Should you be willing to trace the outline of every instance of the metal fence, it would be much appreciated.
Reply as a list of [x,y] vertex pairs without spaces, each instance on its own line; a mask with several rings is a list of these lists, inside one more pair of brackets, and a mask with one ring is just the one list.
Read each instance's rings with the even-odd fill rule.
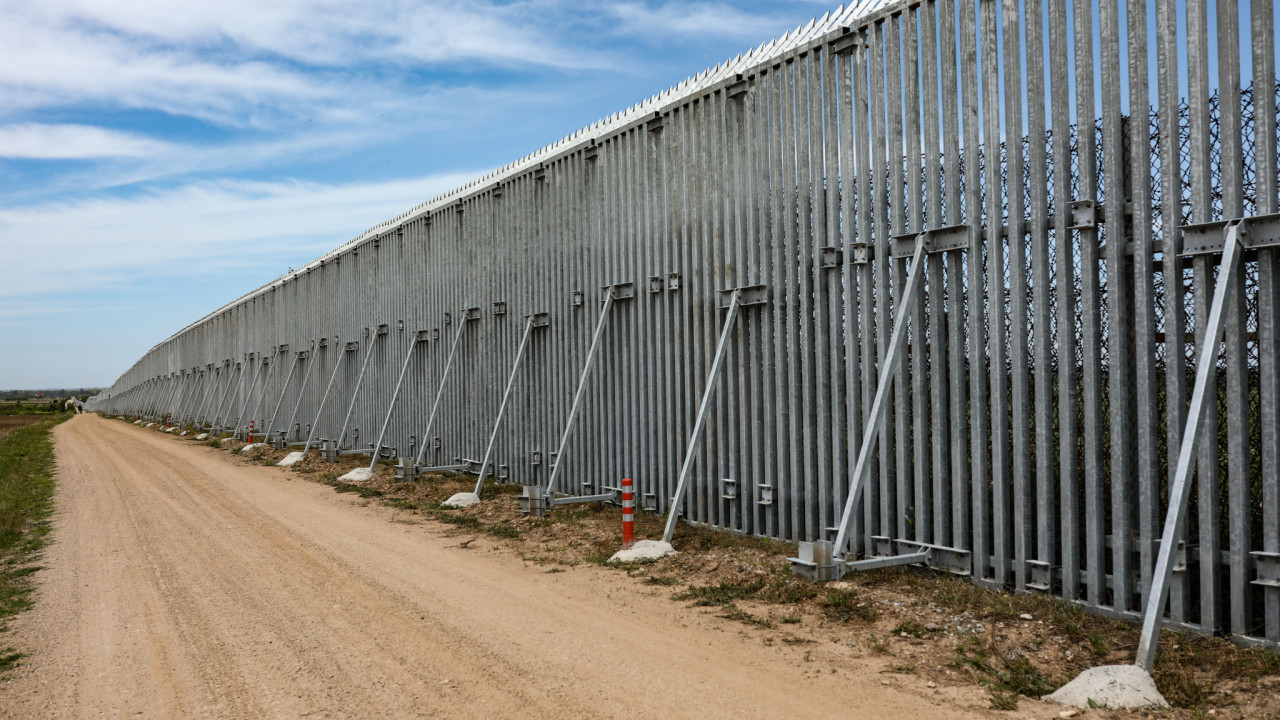
[[[491,464],[498,479],[541,487],[588,496],[631,476],[644,507],[667,513],[684,467],[689,483],[676,508],[685,521],[797,541],[838,540],[836,552],[883,558],[932,549],[926,561],[1002,587],[1053,593],[1107,614],[1136,619],[1147,597],[1191,399],[1196,357],[1207,345],[1213,359],[1188,521],[1174,556],[1168,618],[1174,625],[1275,645],[1280,641],[1280,377],[1275,14],[1270,0],[1208,2],[1020,0],[863,2],[825,17],[376,228],[312,263],[211,313],[153,349],[89,407],[245,431],[250,421],[297,443],[311,435],[366,453],[374,443],[424,466]],[[1239,229],[1239,283],[1224,285],[1221,340],[1206,333],[1223,256],[1230,226]],[[852,480],[861,469],[867,478],[846,517]],[[867,425],[874,445],[857,467]]]

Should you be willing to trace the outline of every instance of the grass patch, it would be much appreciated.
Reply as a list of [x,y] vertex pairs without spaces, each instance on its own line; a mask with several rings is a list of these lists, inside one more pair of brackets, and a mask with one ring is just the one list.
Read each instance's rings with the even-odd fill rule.
[[749,625],[762,628],[773,628],[774,624],[769,619],[760,617],[746,611],[731,602],[725,606],[725,611],[717,616],[725,619],[734,620]]
[[[32,587],[28,578],[39,568],[32,564],[41,548],[45,545],[50,529],[49,521],[55,484],[54,478],[55,458],[50,432],[52,427],[70,417],[70,413],[58,413],[38,422],[16,430],[0,442],[0,626],[8,618],[30,607]],[[22,655],[7,646],[0,649],[0,674],[14,667]]]
[[1051,693],[1060,685],[1039,671],[1026,657],[1015,653],[1001,653],[996,651],[992,642],[981,636],[974,635],[960,640],[955,647],[952,666],[968,670],[981,682],[987,685],[990,691],[992,709],[1005,710],[1016,709],[1018,695],[1036,698]]
[[870,601],[863,601],[855,589],[844,589],[828,590],[818,603],[825,615],[830,619],[842,622],[848,622],[858,619],[870,622],[876,620],[879,615],[878,611]]
[[684,591],[673,595],[672,599],[678,601],[693,600],[695,606],[713,606],[730,605],[734,600],[752,598],[766,585],[764,581],[758,579],[744,582],[731,580],[723,580],[716,585],[704,586],[690,586]]
[[339,493],[355,493],[364,498],[377,498],[386,495],[383,491],[374,488],[338,481],[334,481],[332,485],[335,491]]

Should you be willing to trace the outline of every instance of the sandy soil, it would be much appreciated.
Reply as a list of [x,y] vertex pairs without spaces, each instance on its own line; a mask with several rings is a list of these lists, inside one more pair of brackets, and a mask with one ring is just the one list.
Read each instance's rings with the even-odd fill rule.
[[501,551],[488,539],[462,544],[447,529],[302,479],[284,470],[241,463],[211,448],[90,415],[79,415],[56,428],[60,478],[54,541],[44,555],[36,608],[15,620],[15,646],[30,657],[0,688],[0,717],[483,717],[907,718],[1027,717],[986,710],[987,695],[977,687],[927,688],[922,682],[880,674],[880,663],[845,656],[838,646],[764,646],[735,624],[669,601],[667,589],[641,587],[621,573],[587,565],[552,573]]

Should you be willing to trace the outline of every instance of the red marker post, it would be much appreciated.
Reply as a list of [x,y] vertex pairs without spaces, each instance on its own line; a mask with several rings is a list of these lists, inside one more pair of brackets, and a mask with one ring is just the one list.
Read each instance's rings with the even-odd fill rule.
[[248,444],[253,444],[254,424],[254,420],[250,420],[250,426],[248,436]]
[[623,478],[622,483],[623,532],[623,549],[631,549],[634,544],[634,502],[633,483],[631,478]]

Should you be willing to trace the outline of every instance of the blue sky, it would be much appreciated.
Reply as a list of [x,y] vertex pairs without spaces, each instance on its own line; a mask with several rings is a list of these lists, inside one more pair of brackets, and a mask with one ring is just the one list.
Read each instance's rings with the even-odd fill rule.
[[108,385],[152,346],[209,311],[346,241],[374,224],[671,86],[685,78],[835,8],[824,2],[481,2],[459,3],[309,0],[221,0],[215,3],[175,3],[170,0],[0,0],[0,276],[0,389]]

